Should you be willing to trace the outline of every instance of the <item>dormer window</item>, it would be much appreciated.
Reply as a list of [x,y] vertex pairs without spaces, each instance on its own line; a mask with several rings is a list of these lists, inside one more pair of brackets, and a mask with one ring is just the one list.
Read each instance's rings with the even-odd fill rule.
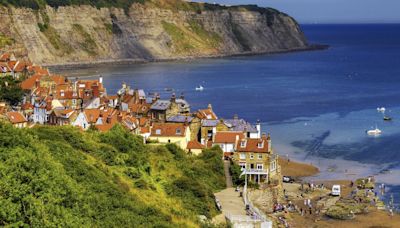
[[60,94],[62,98],[63,96],[64,98],[65,92],[64,94],[64,90],[61,90]]
[[246,147],[246,141],[241,141],[240,147],[241,145],[242,149],[244,147]]
[[161,129],[156,129],[156,135],[161,135]]
[[263,148],[263,142],[258,142],[257,146],[259,147],[257,148]]
[[181,129],[177,128],[179,129],[176,129],[176,135],[181,135]]

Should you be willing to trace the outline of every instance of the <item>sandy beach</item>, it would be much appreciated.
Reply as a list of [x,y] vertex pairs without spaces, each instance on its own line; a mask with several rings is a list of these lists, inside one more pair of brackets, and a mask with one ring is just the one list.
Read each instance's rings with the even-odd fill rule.
[[[299,212],[280,213],[273,215],[276,217],[283,216],[290,225],[290,227],[372,227],[400,227],[400,215],[394,214],[392,217],[389,212],[384,210],[379,210],[374,206],[368,206],[368,212],[366,213],[357,214],[354,219],[346,220],[332,219],[322,213],[317,215],[313,210],[313,214],[305,213],[302,216]],[[304,207],[303,198],[311,198],[312,205],[321,205],[317,202],[322,198],[326,198],[325,203],[334,205],[340,199],[351,199],[351,192],[356,189],[356,186],[351,187],[351,182],[356,180],[322,180],[313,182],[314,185],[324,185],[326,189],[318,189],[310,193],[306,194],[300,190],[300,183],[296,183],[290,184],[284,183],[284,188],[292,203],[293,203],[300,208]],[[297,178],[312,176],[318,174],[318,168],[309,164],[300,163],[295,161],[288,161],[282,158],[280,162],[281,167],[281,171],[283,175],[291,176]],[[333,184],[339,184],[341,187],[341,197],[327,197]],[[284,227],[283,223],[278,225]]]

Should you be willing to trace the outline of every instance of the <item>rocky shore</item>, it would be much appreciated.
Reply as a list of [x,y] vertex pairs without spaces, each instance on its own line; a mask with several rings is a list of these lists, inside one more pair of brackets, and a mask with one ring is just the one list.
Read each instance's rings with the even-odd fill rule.
[[[318,169],[311,165],[281,159],[280,162],[283,175],[292,176],[296,181],[293,183],[283,183],[283,196],[277,204],[273,205],[273,210],[268,214],[278,227],[365,227],[400,227],[400,215],[393,213],[380,201],[378,193],[384,194],[386,190],[376,186],[373,177],[362,178],[355,180],[330,180],[310,182],[305,182],[302,178],[318,174]],[[265,197],[260,197],[260,192],[253,191],[255,203],[266,212],[271,209],[266,210],[272,205],[265,204]],[[341,197],[335,197],[330,195],[331,189],[333,185],[341,185]]]
[[193,61],[199,59],[209,59],[224,58],[244,56],[268,55],[289,53],[309,51],[316,51],[328,49],[329,45],[314,44],[312,45],[308,45],[307,47],[289,50],[284,50],[269,52],[244,52],[239,54],[225,55],[221,54],[217,55],[208,55],[192,57],[181,57],[158,59],[122,59],[115,59],[103,60],[75,62],[62,63],[44,64],[42,65],[48,68],[55,71],[59,70],[78,69],[83,69],[97,66],[107,64],[119,65],[134,64],[139,64],[157,62],[188,62]]

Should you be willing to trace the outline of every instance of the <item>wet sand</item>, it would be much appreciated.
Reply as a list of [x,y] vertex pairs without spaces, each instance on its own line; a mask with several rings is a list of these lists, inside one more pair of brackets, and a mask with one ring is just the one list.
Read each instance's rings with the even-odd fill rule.
[[306,177],[313,176],[319,173],[319,169],[316,167],[312,165],[293,161],[282,158],[279,158],[279,163],[281,167],[281,172],[283,176],[289,176],[297,178],[302,177]]
[[[324,216],[307,215],[303,216],[296,212],[291,213],[284,215],[288,220],[291,227],[339,227],[343,228],[352,227],[368,227],[372,228],[383,227],[400,227],[400,215],[398,214],[390,215],[388,211],[379,210],[374,207],[369,207],[369,213],[365,214],[358,214],[353,220],[337,220]],[[306,177],[318,174],[318,168],[311,165],[292,161],[288,162],[287,160],[281,158],[280,162],[282,174],[294,177]],[[333,184],[337,184],[341,185],[341,197],[348,197],[354,188],[350,187],[351,180],[320,180],[312,182],[315,184],[323,184],[329,192]],[[293,200],[294,203],[301,207],[303,199],[300,196],[299,188],[300,184],[284,184],[284,187]],[[313,199],[313,204],[318,203],[314,200],[319,197],[317,191],[307,196]]]

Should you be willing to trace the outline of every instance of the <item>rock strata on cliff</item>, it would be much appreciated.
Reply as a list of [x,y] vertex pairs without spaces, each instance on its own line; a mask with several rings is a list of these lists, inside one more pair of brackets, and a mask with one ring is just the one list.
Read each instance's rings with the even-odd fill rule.
[[295,20],[288,15],[269,8],[247,7],[218,7],[214,9],[192,10],[179,10],[167,7],[135,3],[127,10],[116,8],[98,8],[90,6],[66,6],[55,8],[48,6],[40,10],[11,7],[0,7],[0,41],[1,49],[14,52],[18,55],[27,55],[35,64],[53,64],[88,63],[97,61],[130,60],[145,61],[197,57],[217,56],[285,51],[303,49],[307,47],[306,39]]

